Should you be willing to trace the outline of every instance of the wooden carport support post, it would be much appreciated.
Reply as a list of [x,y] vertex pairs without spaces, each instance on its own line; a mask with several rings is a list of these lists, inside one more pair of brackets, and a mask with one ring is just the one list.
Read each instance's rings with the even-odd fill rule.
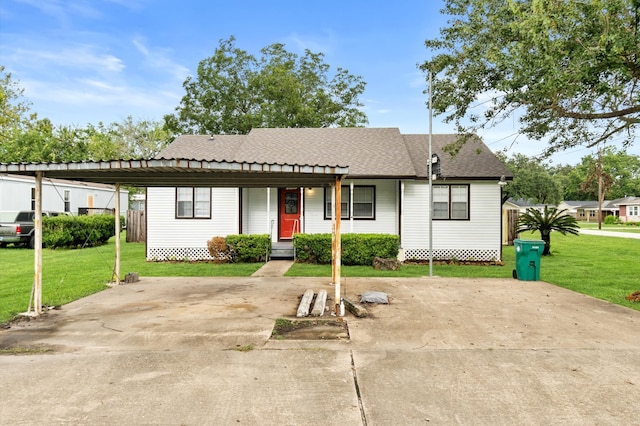
[[[43,171],[36,172],[35,191],[35,206],[34,229],[34,281],[32,287],[32,291],[29,306],[27,311],[27,315],[39,316],[42,312],[42,189]],[[33,306],[33,313],[31,310]]]
[[334,222],[332,240],[332,281],[335,286],[335,310],[336,316],[340,316],[341,294],[341,222],[341,177],[336,175],[336,181],[334,185],[335,200],[334,205]]
[[114,274],[112,278],[116,285],[119,285],[121,281],[120,266],[121,255],[120,232],[120,184],[116,182],[115,189],[115,237],[116,235],[115,244],[115,251],[116,249],[115,257]]

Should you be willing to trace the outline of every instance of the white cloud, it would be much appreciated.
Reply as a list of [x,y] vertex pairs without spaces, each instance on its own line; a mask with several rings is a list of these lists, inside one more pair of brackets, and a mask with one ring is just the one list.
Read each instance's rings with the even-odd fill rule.
[[8,57],[11,57],[11,62],[19,63],[23,66],[40,69],[46,69],[53,66],[57,67],[91,69],[97,72],[102,73],[106,71],[113,72],[121,72],[125,67],[123,61],[118,57],[105,53],[98,52],[99,48],[97,46],[85,45],[78,45],[55,50],[52,45],[50,49],[43,49],[17,48],[11,52],[11,47],[6,48]]
[[326,34],[322,36],[302,36],[294,32],[292,34],[285,38],[285,45],[293,44],[300,52],[304,52],[307,49],[314,53],[323,53],[327,55],[331,53],[336,42],[335,37],[331,31],[326,31]]
[[176,80],[183,81],[190,74],[190,70],[186,67],[174,61],[170,57],[170,50],[166,49],[151,49],[146,46],[145,40],[141,37],[136,37],[131,41],[136,48],[143,56],[146,66],[155,70],[163,72],[173,76]]

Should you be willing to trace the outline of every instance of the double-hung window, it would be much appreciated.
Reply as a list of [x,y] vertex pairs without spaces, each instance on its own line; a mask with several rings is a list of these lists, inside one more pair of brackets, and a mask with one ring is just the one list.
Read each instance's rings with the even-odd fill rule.
[[70,191],[68,190],[64,190],[64,212],[70,212]]
[[[353,203],[351,203],[350,194],[350,186],[343,186],[341,189],[341,218],[348,219],[352,217],[355,219],[375,219],[375,186],[354,186],[353,193]],[[333,213],[331,189],[327,188],[325,191],[325,219],[331,219]],[[353,205],[353,211],[350,210]]]
[[433,219],[446,220],[469,220],[469,185],[433,185]]
[[186,187],[182,188],[176,188],[176,218],[201,218],[206,219],[211,218],[211,188],[199,188]]

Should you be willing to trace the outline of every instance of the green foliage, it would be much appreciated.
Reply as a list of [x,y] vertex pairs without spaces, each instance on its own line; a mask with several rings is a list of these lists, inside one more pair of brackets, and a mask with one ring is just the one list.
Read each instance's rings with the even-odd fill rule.
[[295,234],[293,240],[297,260],[301,262],[324,264],[331,263],[332,258],[331,247],[331,234],[323,233],[325,234]]
[[570,234],[579,235],[580,228],[576,219],[568,214],[566,209],[559,210],[554,207],[550,208],[546,205],[543,212],[533,208],[528,208],[526,212],[520,215],[518,219],[516,233],[527,231],[540,231],[541,238],[545,243],[545,247],[542,254],[544,256],[549,255],[551,246],[550,235],[551,231],[557,231],[564,235],[568,233]]
[[609,215],[604,218],[604,223],[608,225],[620,224],[620,218],[614,215]]
[[503,158],[504,163],[514,175],[513,181],[506,185],[503,190],[505,195],[512,198],[517,199],[529,200],[536,204],[558,204],[562,199],[562,188],[560,179],[553,176],[549,167],[536,159],[528,157],[522,154],[516,154],[509,158]]
[[[114,217],[109,215],[79,216],[69,216],[61,215],[53,217],[43,217],[43,246],[50,248],[66,248],[89,247],[100,245],[106,243],[111,237],[115,235],[115,228]],[[124,221],[124,217],[121,217],[121,226]]]
[[[440,28],[440,38],[425,40],[426,47],[435,54],[419,68],[434,73],[433,106],[436,113],[445,115],[445,121],[454,121],[462,133],[472,133],[483,128],[491,127],[516,114],[520,124],[519,133],[535,140],[548,140],[546,154],[582,144],[592,146],[615,137],[625,145],[634,143],[640,120],[640,74],[638,70],[640,18],[637,0],[595,0],[573,1],[539,0],[508,1],[500,0],[446,0],[443,13],[449,15],[447,28]],[[490,95],[490,100],[477,109],[478,97]]]
[[[603,149],[602,162],[602,168],[603,174],[611,185],[605,195],[605,199],[613,199],[640,194],[640,156],[630,154],[617,150],[613,147],[607,147]],[[564,200],[598,200],[598,182],[594,175],[597,168],[597,156],[589,155],[583,157],[580,163],[564,171],[565,179]]]
[[333,76],[329,75],[330,66],[326,64],[322,53],[313,53],[308,50],[302,56],[286,51],[284,44],[276,43],[262,49],[260,59],[236,47],[234,36],[226,40],[221,40],[213,55],[199,62],[196,76],[187,78],[183,85],[186,92],[174,114],[165,116],[165,128],[175,134],[245,134],[255,127],[280,127],[285,128],[308,127],[353,127],[367,124],[366,114],[360,110],[361,104],[358,98],[364,91],[365,84],[360,77],[349,74],[347,70],[338,68]]
[[342,263],[345,265],[371,265],[375,256],[385,258],[397,258],[399,247],[399,238],[397,235],[385,234],[342,234]]
[[[342,238],[341,242],[342,248],[341,257],[343,265],[371,265],[375,256],[386,258],[397,258],[399,247],[399,238],[397,235],[385,234],[342,234]],[[296,234],[294,237],[294,245],[296,249],[296,256],[298,261],[303,262],[323,264],[331,263],[331,234]]]
[[268,234],[262,234],[248,235],[242,234],[240,235],[228,235],[226,238],[226,243],[233,255],[234,261],[239,262],[250,262],[248,263],[265,261],[267,253],[269,253],[271,249],[271,241]]

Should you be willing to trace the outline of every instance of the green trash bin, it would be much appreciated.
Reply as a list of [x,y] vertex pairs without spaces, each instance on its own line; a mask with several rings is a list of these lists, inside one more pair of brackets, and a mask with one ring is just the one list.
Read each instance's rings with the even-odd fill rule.
[[540,259],[545,246],[545,242],[541,240],[530,240],[514,239],[514,245],[516,253],[516,268],[513,272],[513,277],[522,281],[540,281]]

